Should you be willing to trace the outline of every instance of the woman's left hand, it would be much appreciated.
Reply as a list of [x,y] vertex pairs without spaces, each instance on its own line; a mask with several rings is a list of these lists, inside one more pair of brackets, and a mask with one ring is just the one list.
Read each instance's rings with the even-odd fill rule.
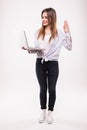
[[67,21],[65,19],[63,28],[65,33],[70,32],[69,26]]

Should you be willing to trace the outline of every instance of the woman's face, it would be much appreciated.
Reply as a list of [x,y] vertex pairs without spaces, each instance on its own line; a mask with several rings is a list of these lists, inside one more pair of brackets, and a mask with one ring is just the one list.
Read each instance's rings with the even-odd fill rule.
[[43,12],[42,17],[42,25],[44,26],[48,26],[49,24],[47,13],[48,12]]

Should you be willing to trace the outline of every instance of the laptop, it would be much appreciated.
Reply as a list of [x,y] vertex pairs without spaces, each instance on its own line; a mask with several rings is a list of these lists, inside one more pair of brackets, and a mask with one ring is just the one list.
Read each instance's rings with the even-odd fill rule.
[[31,47],[29,46],[27,36],[25,31],[23,32],[24,34],[24,38],[25,44],[22,48],[24,47],[26,51],[27,50],[31,51],[35,51],[46,50],[42,48]]

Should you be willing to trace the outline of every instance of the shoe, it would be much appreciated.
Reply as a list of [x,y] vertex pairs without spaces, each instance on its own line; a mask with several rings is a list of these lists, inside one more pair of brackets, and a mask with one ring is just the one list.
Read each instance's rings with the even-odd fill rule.
[[42,109],[44,110],[41,110],[41,115],[39,119],[39,123],[43,123],[45,121],[46,115],[46,109]]
[[53,122],[52,111],[48,110],[47,118],[47,122],[48,124],[52,124]]

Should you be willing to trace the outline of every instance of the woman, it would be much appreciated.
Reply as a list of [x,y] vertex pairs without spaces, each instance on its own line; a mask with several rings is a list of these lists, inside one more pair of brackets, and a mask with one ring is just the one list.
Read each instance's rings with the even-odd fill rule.
[[[69,26],[67,22],[68,21],[64,21],[64,27],[63,25],[64,33],[57,29],[56,25],[57,21],[56,11],[52,8],[47,8],[43,10],[41,14],[42,22],[42,26],[35,34],[35,44],[36,48],[43,48],[43,50],[41,51],[37,51],[36,68],[36,73],[40,88],[40,99],[41,111],[41,115],[39,119],[40,124],[41,123],[45,121],[45,119],[47,119],[47,123],[51,124],[53,122],[52,111],[53,113],[56,97],[56,85],[59,73],[59,66],[58,64],[59,54],[62,46],[66,47],[69,50],[73,49],[72,48],[72,41],[71,39]],[[47,117],[46,116],[46,109],[49,109],[48,110]],[[47,89],[48,91],[48,101],[47,98]],[[34,51],[30,51],[33,53],[34,53]],[[47,107],[47,103],[48,104],[48,108]],[[31,52],[29,51],[28,51],[29,53]]]

